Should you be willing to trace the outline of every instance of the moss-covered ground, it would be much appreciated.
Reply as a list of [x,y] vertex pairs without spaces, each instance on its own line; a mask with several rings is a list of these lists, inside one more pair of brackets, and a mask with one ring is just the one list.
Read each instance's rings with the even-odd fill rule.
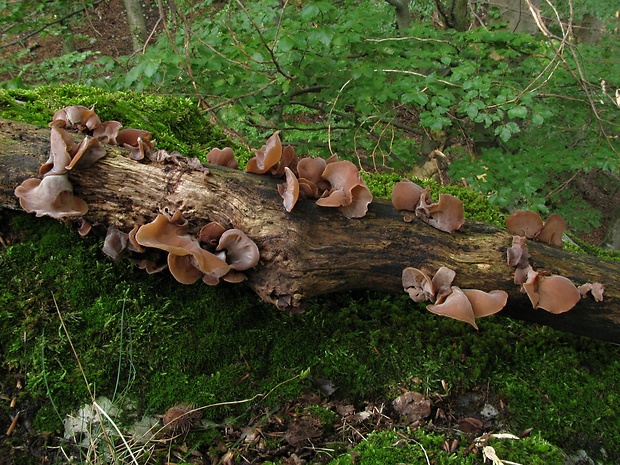
[[[57,448],[65,417],[96,396],[106,396],[129,413],[116,419],[121,430],[144,414],[163,413],[174,404],[187,403],[202,407],[225,403],[202,410],[204,420],[213,427],[197,428],[186,439],[187,447],[216,455],[228,428],[237,429],[251,423],[259,411],[266,418],[283,405],[318,389],[328,379],[337,390],[329,396],[320,396],[324,405],[307,411],[325,424],[335,420],[330,413],[336,410],[325,399],[363,409],[363,405],[389,403],[406,389],[421,392],[433,401],[433,416],[418,428],[399,425],[369,434],[358,444],[348,443],[316,457],[323,463],[395,464],[399,463],[482,464],[481,447],[472,448],[474,439],[449,426],[468,414],[465,399],[474,399],[478,410],[487,402],[500,412],[484,431],[517,433],[532,428],[532,434],[518,441],[488,439],[501,459],[526,464],[563,464],[563,454],[582,449],[603,464],[620,463],[620,347],[497,316],[482,319],[479,332],[455,320],[442,319],[413,304],[407,297],[368,293],[340,294],[312,300],[303,316],[283,314],[239,286],[180,285],[166,273],[147,275],[124,262],[112,263],[101,252],[101,239],[81,236],[58,222],[21,213],[0,211],[1,234],[8,246],[0,248],[0,434],[4,434],[17,410],[22,411],[17,433],[4,438],[3,454],[23,464],[34,449]],[[471,217],[496,221],[500,214],[483,208],[484,202],[472,193]],[[76,99],[75,103],[97,104],[100,112],[108,111],[103,93],[100,101]],[[444,442],[460,437],[460,445],[453,453],[445,450]],[[190,127],[207,125],[200,113],[192,113]],[[191,106],[167,104],[164,109],[190,112]],[[279,447],[282,438],[264,436],[268,446]],[[132,99],[154,102],[155,97],[133,95]],[[107,118],[124,120],[124,113],[111,114]],[[24,434],[34,438],[24,447]],[[0,105],[9,105],[3,95]]]

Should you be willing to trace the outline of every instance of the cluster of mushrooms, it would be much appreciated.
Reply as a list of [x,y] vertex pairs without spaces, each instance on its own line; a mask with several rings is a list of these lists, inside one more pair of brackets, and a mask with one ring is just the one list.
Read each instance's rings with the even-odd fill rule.
[[[87,168],[106,155],[104,144],[117,145],[129,149],[128,157],[137,161],[145,159],[167,163],[184,164],[193,169],[204,169],[198,159],[187,159],[177,152],[169,153],[164,150],[157,150],[148,131],[133,128],[123,129],[121,123],[115,121],[101,122],[92,108],[77,105],[64,108],[56,112],[50,125],[50,158],[38,169],[42,179],[34,178],[27,179],[14,190],[23,209],[38,216],[46,215],[58,219],[81,217],[89,210],[85,201],[73,195],[73,189],[68,177],[68,170]],[[182,283],[191,284],[200,280],[209,285],[217,285],[221,280],[237,283],[247,279],[243,272],[256,266],[260,258],[258,246],[242,231],[234,228],[228,229],[216,222],[209,222],[198,231],[194,232],[180,211],[173,212],[163,211],[149,224],[135,226],[129,233],[125,233],[112,226],[108,228],[103,247],[104,253],[116,261],[125,253],[130,253],[137,266],[151,273],[168,268],[176,280]],[[149,249],[158,249],[167,253],[166,264],[160,265]],[[74,143],[67,130],[76,130],[87,135],[78,145]],[[79,232],[83,236],[90,231],[91,225],[83,220]]]
[[431,279],[424,271],[411,267],[403,269],[402,277],[403,287],[413,301],[418,302],[431,301],[432,303],[426,307],[430,312],[469,323],[477,329],[476,318],[492,315],[503,309],[507,302],[508,294],[502,290],[494,290],[487,292],[475,289],[463,289],[451,285],[456,275],[455,271],[446,267],[440,267]]
[[435,228],[445,232],[452,233],[458,231],[465,221],[464,216],[464,209],[461,200],[449,194],[440,194],[438,203],[434,203],[430,197],[430,187],[423,188],[417,184],[407,179],[404,179],[394,185],[391,198],[393,206],[398,210],[404,212],[404,222],[411,222],[416,217]]
[[[292,146],[283,146],[278,132],[270,136],[263,147],[254,150],[255,156],[248,161],[245,172],[257,174],[269,174],[280,177],[285,175],[285,182],[278,186],[278,191],[283,200],[283,204],[287,212],[292,211],[298,200],[313,199],[318,206],[338,208],[348,218],[360,218],[365,216],[373,197],[355,165],[349,161],[339,161],[336,155],[328,159],[305,157],[300,159],[295,153]],[[231,150],[227,148],[222,150],[216,149],[207,155],[208,162],[229,166],[236,166]]]
[[506,219],[506,227],[509,232],[516,234],[513,238],[511,247],[507,248],[507,264],[515,269],[514,278],[514,284],[521,286],[521,291],[527,294],[534,309],[541,308],[555,314],[563,313],[571,309],[590,292],[596,301],[603,301],[604,286],[600,283],[585,283],[578,287],[568,278],[558,275],[544,275],[539,271],[535,271],[529,261],[530,256],[526,243],[527,239],[531,239],[549,244],[556,247],[563,247],[562,237],[567,225],[565,220],[559,214],[551,214],[545,222],[537,213],[531,211],[517,210]]
[[[129,149],[128,157],[137,161],[144,160],[185,165],[190,169],[205,170],[199,160],[182,157],[179,153],[156,149],[150,132],[133,128],[123,129],[118,121],[101,122],[93,109],[77,105],[57,111],[50,125],[50,157],[39,169],[40,178],[28,178],[14,190],[23,209],[38,216],[46,215],[58,219],[83,216],[89,210],[86,202],[75,196],[67,174],[70,170],[87,168],[107,154],[102,144],[117,145]],[[137,266],[151,273],[167,268],[177,281],[188,285],[201,280],[210,286],[222,281],[237,283],[246,279],[244,272],[256,266],[261,258],[258,247],[243,231],[234,228],[228,229],[216,222],[210,222],[199,228],[192,228],[180,211],[170,212],[165,210],[150,223],[136,226],[128,234],[109,226],[102,250],[115,261],[128,252]],[[284,177],[286,182],[277,185],[285,210],[291,212],[299,200],[313,199],[318,206],[337,208],[348,218],[364,217],[373,198],[354,163],[333,156],[328,159],[297,156],[291,146],[283,146],[276,131],[247,163],[246,172]],[[507,251],[507,264],[515,268],[514,281],[529,297],[534,307],[557,313],[568,311],[590,291],[597,302],[602,300],[604,288],[600,283],[587,283],[577,287],[566,277],[555,275],[547,276],[531,267],[526,240],[531,239],[562,248],[562,236],[568,224],[557,214],[550,215],[545,222],[534,212],[518,210],[506,219],[506,230],[515,234],[512,245]],[[431,279],[424,270],[408,267],[402,273],[403,288],[415,302],[431,301],[428,311],[467,322],[476,328],[476,319],[497,313],[506,305],[508,294],[500,289],[487,292],[475,289],[464,289],[451,285],[457,273],[446,267],[440,267]],[[418,218],[433,227],[449,233],[459,230],[465,221],[462,201],[452,195],[440,194],[436,203],[430,198],[430,190],[404,178],[394,186],[391,199],[394,207],[403,213],[405,223]],[[207,162],[236,169],[238,165],[231,147],[213,149],[206,156]],[[79,144],[74,143],[67,130],[75,130],[87,134]],[[152,255],[154,248],[167,254],[166,264],[161,265]],[[91,226],[83,219],[80,234],[87,234]]]

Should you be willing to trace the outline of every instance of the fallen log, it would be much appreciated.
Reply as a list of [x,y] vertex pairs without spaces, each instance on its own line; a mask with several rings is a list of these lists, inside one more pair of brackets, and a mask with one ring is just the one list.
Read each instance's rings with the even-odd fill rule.
[[[291,213],[286,213],[277,190],[280,179],[209,165],[208,171],[194,170],[187,167],[167,164],[136,162],[125,157],[126,151],[117,147],[107,147],[107,156],[87,169],[71,171],[69,176],[76,194],[90,206],[85,218],[95,224],[110,225],[127,232],[136,225],[149,223],[162,211],[181,211],[191,224],[198,227],[213,220],[242,230],[258,245],[261,257],[259,265],[248,272],[246,284],[263,300],[288,311],[301,311],[306,298],[337,292],[367,289],[393,293],[403,293],[402,272],[405,267],[423,268],[433,272],[443,265],[456,271],[455,286],[486,290],[500,289],[509,293],[508,304],[499,314],[538,323],[579,335],[620,343],[620,262],[569,252],[540,243],[528,242],[532,264],[535,269],[567,277],[577,285],[587,282],[601,282],[606,285],[604,302],[596,302],[589,296],[583,299],[570,312],[554,315],[540,309],[534,311],[528,298],[513,282],[514,269],[506,264],[506,250],[511,245],[512,234],[493,225],[468,222],[454,235],[439,231],[420,221],[403,222],[402,215],[386,200],[374,199],[366,216],[360,219],[349,219],[336,209],[319,207],[312,201],[300,201]],[[0,208],[20,209],[14,190],[24,179],[37,176],[38,168],[49,156],[49,129],[3,120],[0,125]]]

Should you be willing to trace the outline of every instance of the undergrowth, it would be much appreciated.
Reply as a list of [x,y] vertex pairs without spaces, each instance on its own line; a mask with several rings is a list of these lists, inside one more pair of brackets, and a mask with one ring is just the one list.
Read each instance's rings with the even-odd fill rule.
[[[257,300],[250,292],[231,287],[181,286],[164,273],[149,276],[124,263],[112,263],[105,259],[96,238],[83,238],[55,221],[5,213],[4,217],[25,241],[9,246],[0,256],[0,312],[3,368],[26,376],[21,398],[38,407],[33,424],[37,431],[60,434],[63,417],[88,400],[88,392],[66,336],[60,331],[56,303],[92,391],[134,406],[135,414],[160,413],[180,401],[200,406],[253,397],[310,369],[310,377],[283,384],[267,398],[256,401],[271,407],[313,388],[310,378],[329,379],[336,388],[335,397],[361,404],[371,399],[388,401],[404,390],[417,390],[429,395],[440,392],[452,400],[471,392],[483,393],[487,399],[502,399],[507,430],[517,431],[532,427],[539,435],[568,451],[583,448],[596,455],[604,450],[611,463],[619,458],[620,425],[616,413],[620,408],[620,351],[619,347],[496,316],[483,319],[477,332],[457,321],[439,318],[415,306],[406,296],[387,296],[366,292],[334,295],[312,301],[306,313],[300,316],[283,314]],[[235,404],[204,410],[204,417],[214,422],[241,421],[248,406]]]

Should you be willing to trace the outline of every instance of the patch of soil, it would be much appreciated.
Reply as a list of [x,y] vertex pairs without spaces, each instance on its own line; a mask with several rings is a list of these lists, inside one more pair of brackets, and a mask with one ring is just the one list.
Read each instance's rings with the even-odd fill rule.
[[[122,0],[107,0],[96,2],[95,8],[83,10],[71,18],[71,29],[75,38],[76,51],[80,52],[87,51],[97,52],[104,56],[116,57],[133,54],[132,43],[125,8]],[[0,59],[22,52],[26,48],[27,54],[22,58],[22,63],[39,63],[43,60],[63,56],[63,36],[37,33],[32,35],[22,34],[23,40],[16,44],[4,48],[0,55]],[[147,29],[149,33],[158,25],[159,13],[156,0],[143,0],[143,8]],[[79,11],[80,2],[74,2],[77,11]],[[0,76],[3,79],[10,79],[16,76]]]

